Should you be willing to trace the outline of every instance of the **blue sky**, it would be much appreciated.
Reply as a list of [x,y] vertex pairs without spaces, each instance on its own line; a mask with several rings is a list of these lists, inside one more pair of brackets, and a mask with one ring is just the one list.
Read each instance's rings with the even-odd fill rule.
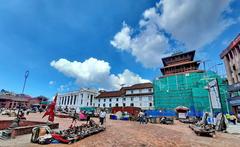
[[[117,1],[109,0],[90,0],[86,1],[74,0],[69,1],[65,0],[52,0],[24,1],[16,0],[8,1],[0,0],[0,89],[4,89],[20,93],[22,89],[25,71],[29,69],[30,73],[27,83],[25,93],[29,94],[33,96],[43,95],[51,97],[58,91],[59,92],[76,89],[80,87],[91,87],[109,89],[114,89],[118,88],[120,84],[132,84],[151,80],[160,75],[159,67],[161,67],[161,57],[168,55],[177,50],[186,50],[197,49],[197,58],[202,60],[211,59],[208,63],[207,68],[219,62],[223,62],[219,58],[220,53],[240,31],[239,27],[240,15],[240,2],[236,0],[228,1],[222,0],[209,2],[206,0],[193,2],[187,0],[178,2],[175,0],[171,3],[165,0],[160,2],[157,0],[121,0]],[[174,9],[177,13],[173,14],[168,8]]]

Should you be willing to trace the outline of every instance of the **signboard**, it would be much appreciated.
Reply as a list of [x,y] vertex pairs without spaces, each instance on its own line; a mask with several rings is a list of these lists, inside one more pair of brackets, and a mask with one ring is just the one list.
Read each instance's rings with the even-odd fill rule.
[[210,98],[213,110],[214,109],[221,109],[220,97],[217,80],[216,79],[208,83],[209,92],[210,94]]
[[186,119],[186,113],[178,113],[178,117],[184,119]]

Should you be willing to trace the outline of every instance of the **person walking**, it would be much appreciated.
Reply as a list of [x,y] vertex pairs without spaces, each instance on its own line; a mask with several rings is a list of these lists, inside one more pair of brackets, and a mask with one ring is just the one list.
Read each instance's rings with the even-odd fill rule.
[[78,115],[75,109],[72,115],[72,125],[74,122],[74,127],[76,125],[77,121],[77,115]]
[[102,125],[104,124],[104,120],[106,117],[106,112],[102,109],[100,112],[99,117],[101,126]]
[[86,113],[87,119],[87,124],[90,122],[91,116],[89,113]]
[[140,123],[140,124],[144,124],[144,117],[143,119],[144,115],[144,114],[141,110],[138,115]]

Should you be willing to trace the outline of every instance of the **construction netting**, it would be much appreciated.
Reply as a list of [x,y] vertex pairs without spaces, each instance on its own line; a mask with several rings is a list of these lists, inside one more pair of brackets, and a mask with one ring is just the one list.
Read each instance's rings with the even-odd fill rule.
[[[220,95],[223,106],[224,112],[227,112],[227,107],[228,109],[226,98],[227,100],[227,83],[225,78],[222,78],[215,73],[211,71],[207,72],[195,72],[183,74],[180,74],[159,78],[153,81],[154,89],[154,105],[156,109],[164,111],[175,110],[176,107],[180,106],[184,106],[190,108],[189,112],[193,115],[201,114],[204,112],[210,111],[210,107],[209,94],[207,87],[208,83],[214,79],[218,80]],[[214,110],[215,114],[221,110]]]

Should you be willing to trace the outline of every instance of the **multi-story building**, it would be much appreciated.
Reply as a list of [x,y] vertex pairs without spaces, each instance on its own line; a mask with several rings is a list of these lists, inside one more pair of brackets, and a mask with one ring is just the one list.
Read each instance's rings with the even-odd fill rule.
[[17,93],[7,91],[3,89],[3,90],[0,91],[0,108],[6,108],[11,109],[16,108],[20,106],[23,108],[29,108],[33,106],[38,106],[40,108],[46,108],[48,100],[48,98],[43,96],[40,96],[33,98],[31,96],[24,94],[15,94]]
[[[170,112],[175,116],[175,108],[179,106],[183,106],[188,107],[193,115],[200,115],[204,112],[211,110],[211,105],[210,107],[208,92],[205,88],[211,80],[216,79],[218,80],[221,98],[224,103],[223,106],[224,111],[226,112],[227,107],[225,102],[226,98],[226,85],[223,79],[214,72],[201,70],[199,68],[200,61],[194,61],[195,51],[189,51],[187,52],[182,52],[163,58],[162,60],[164,67],[161,68],[162,76],[157,78],[153,81],[154,93],[154,105],[155,109],[159,109],[163,111]],[[215,109],[214,112],[219,112],[220,110]]]
[[143,109],[152,109],[153,107],[153,88],[151,83],[143,83],[141,84],[137,84],[127,87],[122,87],[120,90],[116,91],[100,91],[100,93],[95,99],[95,106],[98,107],[104,108],[119,107],[124,107],[128,106],[139,107]]
[[238,35],[230,44],[226,49],[224,49],[220,55],[220,58],[224,60],[225,67],[227,75],[228,83],[229,85],[228,90],[230,97],[228,100],[230,105],[232,106],[232,110],[234,111],[237,116],[240,116],[240,34],[238,34]]
[[96,90],[91,89],[81,88],[80,90],[64,93],[58,95],[57,100],[57,107],[66,108],[66,107],[71,108],[73,108],[79,111],[81,107],[93,107],[95,106],[94,101],[94,99],[98,93]]
[[224,61],[226,71],[227,75],[227,77],[229,85],[240,82],[240,33],[230,44],[226,49],[224,49],[220,55],[221,59],[225,60]]

